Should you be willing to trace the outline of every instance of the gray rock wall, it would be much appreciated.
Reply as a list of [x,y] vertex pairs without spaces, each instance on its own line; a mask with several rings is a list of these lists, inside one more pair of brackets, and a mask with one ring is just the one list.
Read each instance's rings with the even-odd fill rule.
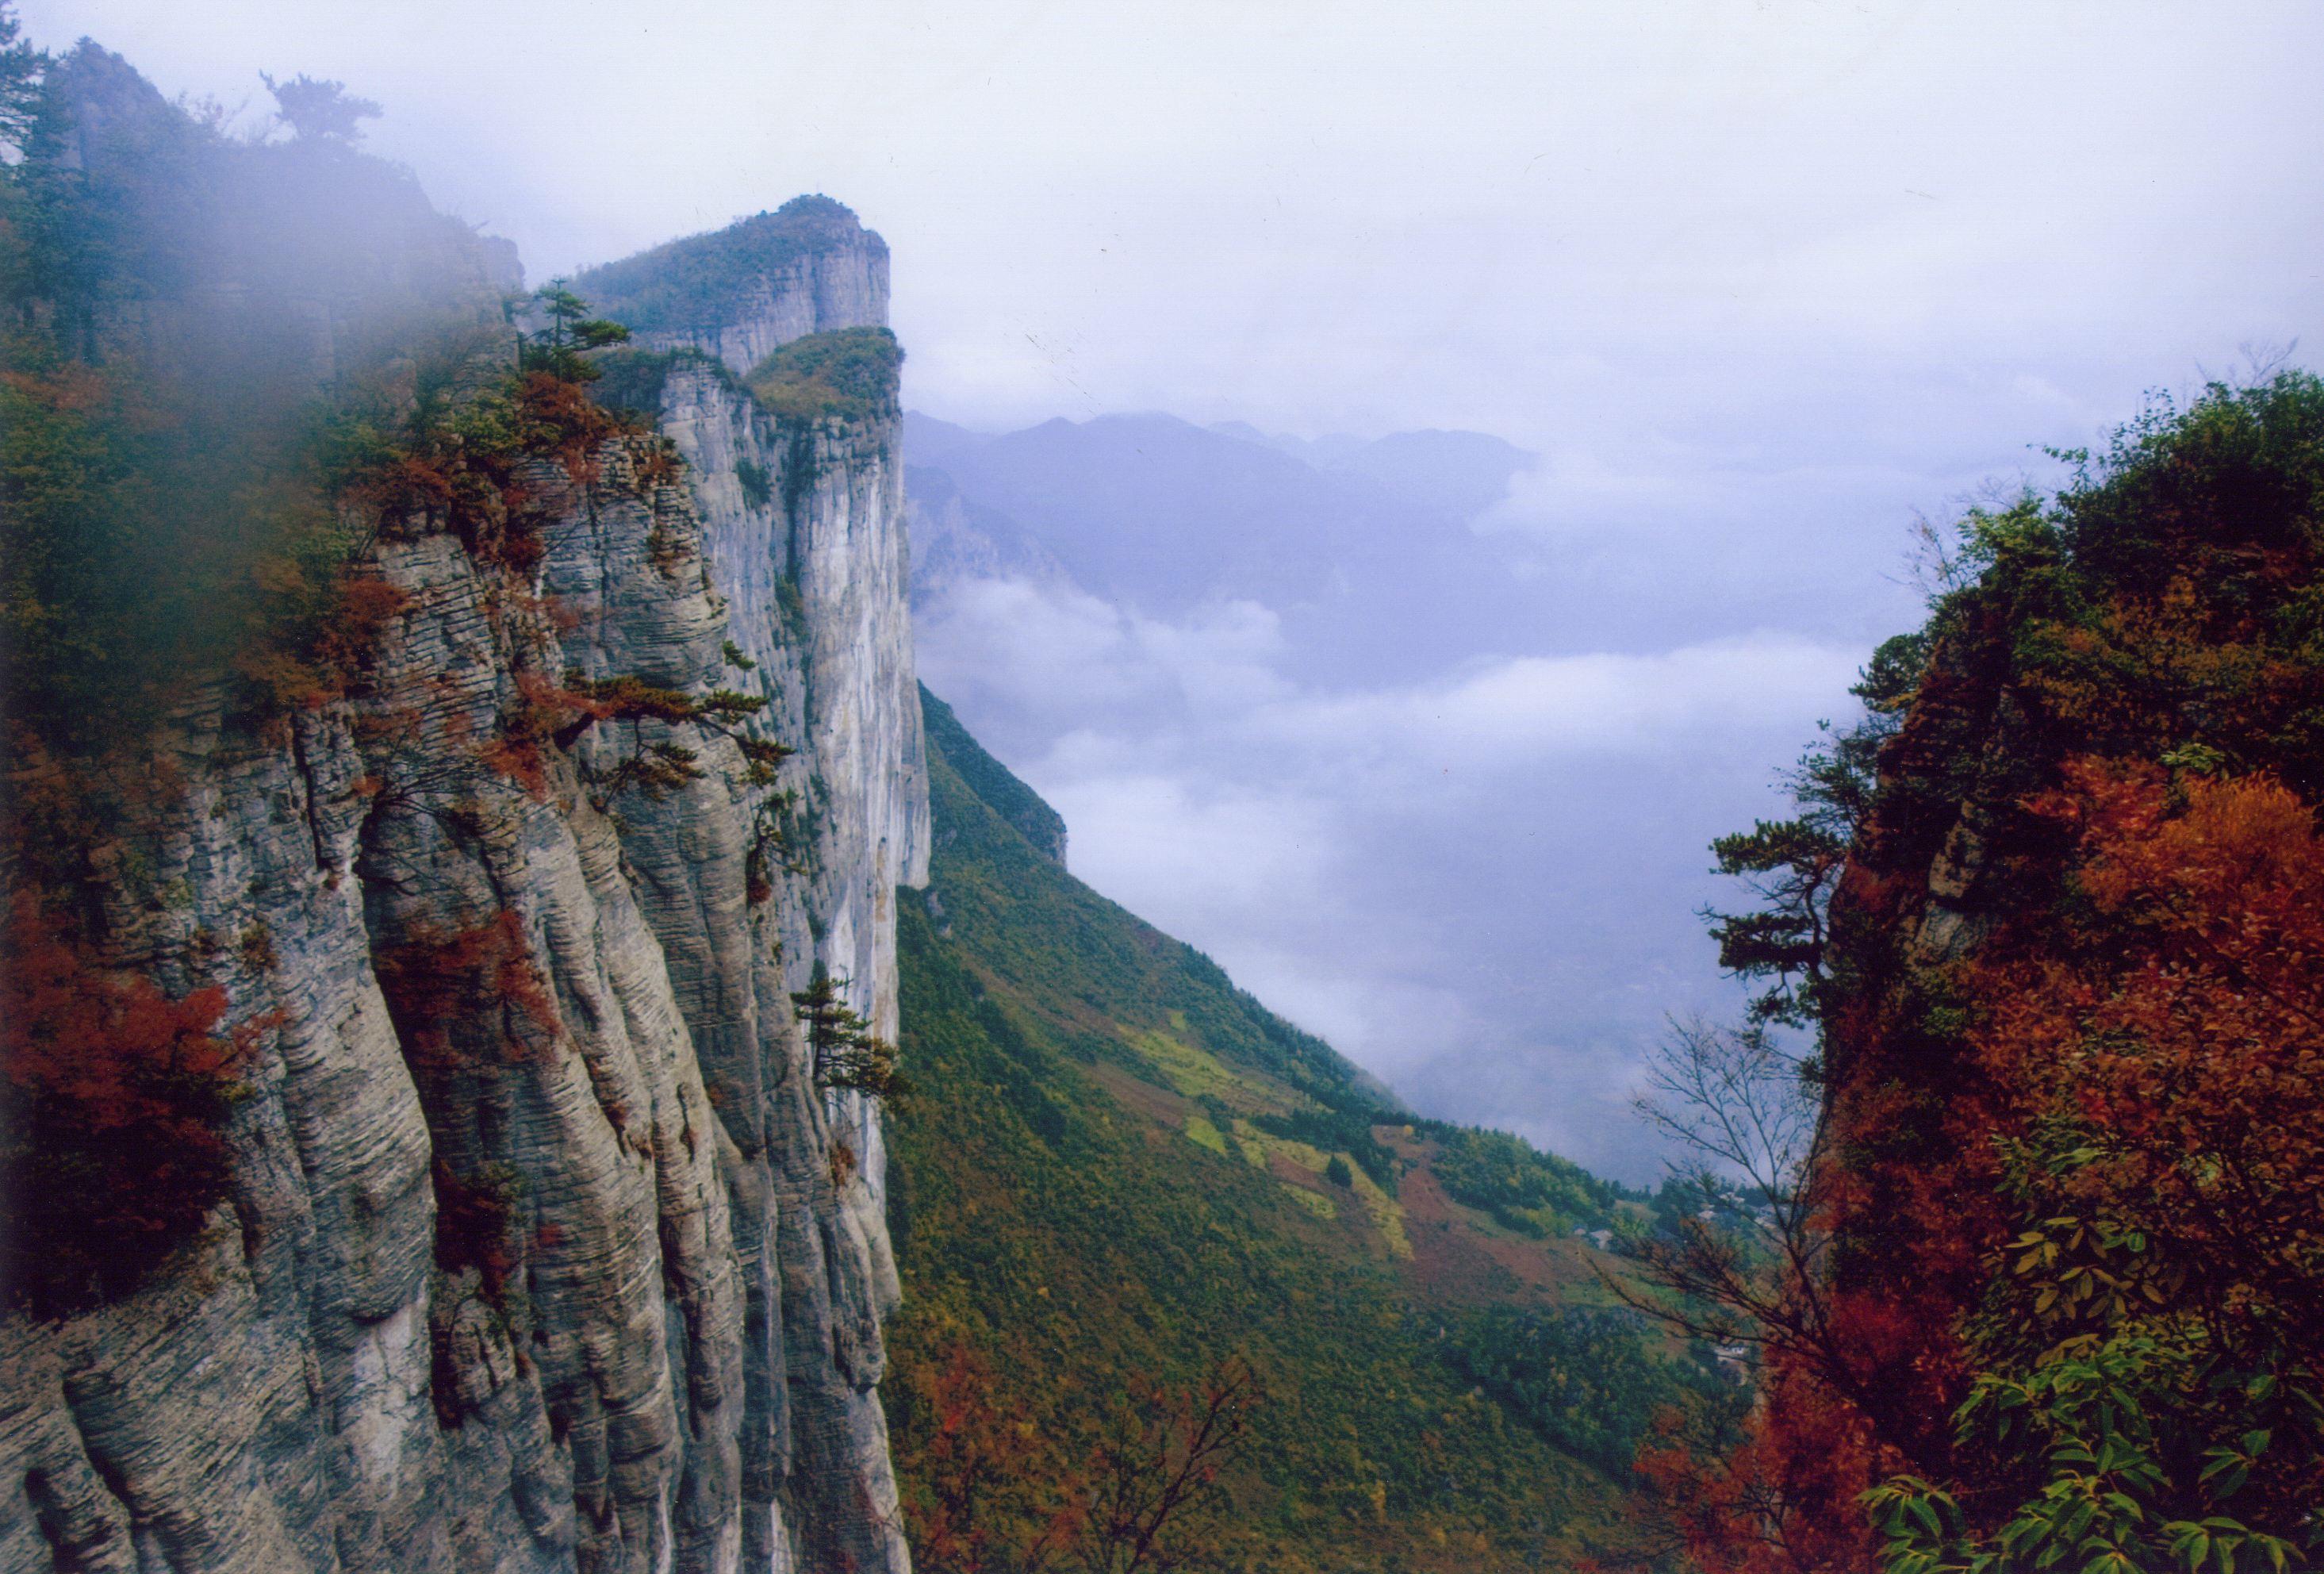
[[846,327],[885,323],[889,293],[889,259],[883,245],[858,245],[835,254],[820,254],[784,266],[753,282],[734,306],[735,321],[649,331],[641,341],[656,348],[694,347],[714,356],[740,375],[746,374],[782,344],[807,335]]
[[631,325],[637,343],[655,349],[697,348],[744,376],[779,346],[807,335],[853,327],[886,325],[889,307],[890,258],[886,243],[842,205],[822,197],[803,197],[709,235],[687,237],[630,259],[585,272],[575,280],[575,287],[604,312]]
[[[866,421],[776,421],[707,360],[680,360],[661,386],[660,420],[694,474],[713,574],[740,630],[755,637],[742,651],[797,697],[788,718],[815,767],[794,782],[802,795],[804,897],[783,911],[785,949],[794,988],[803,988],[816,966],[850,981],[850,1003],[891,1040],[898,1026],[893,888],[926,884],[931,840],[908,602],[908,563],[897,420],[892,412]],[[853,1099],[834,1110],[848,1129],[876,1201],[884,1168],[877,1125]],[[885,1282],[892,1282],[884,1228],[865,1218]],[[765,501],[756,503],[741,481],[742,465],[765,477]],[[762,550],[768,540],[788,542],[788,556]]]
[[[199,1241],[125,1300],[58,1324],[0,1318],[0,1570],[857,1570],[908,1569],[876,1385],[885,1367],[880,1322],[897,1293],[882,1214],[877,1111],[816,1088],[788,998],[820,966],[849,977],[856,1006],[895,1031],[894,885],[925,881],[928,836],[893,418],[786,428],[702,363],[669,376],[664,420],[692,472],[656,467],[650,440],[611,442],[589,487],[545,468],[532,484],[557,509],[548,559],[529,584],[476,561],[432,520],[406,521],[369,566],[406,594],[363,695],[252,733],[198,703],[160,746],[182,785],[105,848],[115,958],[179,990],[222,985],[235,1021],[270,1021],[234,1125],[235,1188]],[[696,692],[735,688],[769,701],[743,727],[795,749],[773,784],[758,783],[733,737],[706,723],[602,723],[534,758],[498,745],[576,670]],[[622,758],[658,741],[691,748],[702,774],[662,794],[607,786]],[[753,505],[734,478],[739,456],[775,475],[770,497]]]

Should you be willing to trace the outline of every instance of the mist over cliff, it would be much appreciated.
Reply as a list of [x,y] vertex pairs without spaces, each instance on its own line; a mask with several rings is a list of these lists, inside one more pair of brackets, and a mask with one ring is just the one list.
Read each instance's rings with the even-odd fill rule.
[[[908,612],[892,352],[825,404],[818,344],[884,333],[885,246],[828,198],[803,200],[722,237],[724,294],[706,295],[681,264],[632,266],[611,281],[686,302],[696,331],[749,364],[650,339],[611,370],[576,347],[620,336],[574,309],[522,302],[509,251],[436,214],[408,179],[355,151],[349,117],[286,143],[250,144],[166,104],[120,60],[86,44],[49,69],[8,197],[13,252],[10,658],[20,681],[8,799],[10,1305],[0,1316],[0,1565],[12,1569],[706,1569],[908,1567],[877,1390],[895,1295],[879,1109],[804,1037],[791,999],[822,977],[869,1032],[896,1032],[895,888],[925,879],[929,829]],[[780,412],[742,381],[774,366]]]

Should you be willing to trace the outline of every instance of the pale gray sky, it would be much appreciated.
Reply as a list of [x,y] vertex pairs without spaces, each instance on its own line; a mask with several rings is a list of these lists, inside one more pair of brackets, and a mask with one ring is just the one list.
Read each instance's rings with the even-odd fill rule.
[[912,353],[912,398],[940,415],[998,421],[1148,406],[1361,430],[1465,424],[1531,443],[1587,441],[1651,410],[1666,440],[1735,444],[1741,407],[1797,417],[1801,447],[1926,451],[1929,421],[1958,429],[1979,458],[1989,431],[2100,420],[2141,387],[2306,327],[2317,306],[2320,7],[2310,3],[1793,3],[1479,4],[1472,0],[1092,4],[521,0],[24,0],[23,17],[44,43],[94,33],[171,90],[264,104],[258,69],[335,76],[388,106],[372,145],[415,168],[438,202],[518,239],[537,275],[613,256],[819,189],[849,202],[896,247],[896,321]]
[[[989,588],[922,635],[952,699],[1074,821],[1076,867],[1445,1114],[1508,1124],[1634,1180],[1654,1168],[1620,1107],[1659,1012],[1699,998],[1711,967],[1693,922],[1708,836],[1775,808],[1767,788],[1876,640],[1916,620],[1900,573],[1913,511],[1944,512],[1972,486],[2046,474],[2034,445],[2092,442],[2152,389],[2235,371],[2243,347],[2323,343],[2324,5],[2221,0],[1487,4],[1466,0],[1085,4],[531,0],[20,0],[37,42],[94,35],[171,91],[265,107],[259,70],[335,77],[387,106],[369,145],[412,167],[438,203],[518,242],[536,280],[823,190],[889,238],[911,403],[980,428],[1149,408],[1307,434],[1445,426],[1493,431],[1545,456],[1497,514],[1541,607],[1482,660],[1374,690],[1295,682],[1274,608],[1236,602],[1171,625],[1073,597]],[[1148,715],[1119,699],[1176,695]]]

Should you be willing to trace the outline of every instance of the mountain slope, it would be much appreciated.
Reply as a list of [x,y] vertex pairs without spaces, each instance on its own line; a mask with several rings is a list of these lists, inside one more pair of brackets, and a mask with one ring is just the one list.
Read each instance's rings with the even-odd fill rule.
[[1069,593],[1078,588],[1063,562],[1014,519],[964,495],[946,472],[913,464],[905,469],[912,551],[910,591],[916,609],[929,605],[957,586],[974,579],[1015,580]]
[[[891,1332],[895,1437],[907,1500],[926,1502],[941,1371],[963,1347],[992,1363],[1000,1412],[1026,1418],[1062,1467],[1086,1437],[1103,1397],[1145,1379],[1184,1383],[1228,1353],[1248,1359],[1268,1391],[1250,1454],[1227,1477],[1232,1509],[1201,1528],[1200,1541],[1225,1567],[1526,1569],[1640,1551],[1623,1468],[1633,1436],[1582,1438],[1573,1427],[1651,1401],[1716,1395],[1721,1382],[1649,1347],[1624,1314],[1584,1310],[1609,1301],[1572,1228],[1607,1223],[1627,1205],[1612,1189],[1509,1139],[1410,1120],[1386,1092],[1325,1045],[1269,1014],[1208,960],[1081,885],[1010,824],[1032,797],[931,698],[925,699],[936,842],[931,888],[900,897],[904,1051],[921,1097],[892,1121],[893,1225],[906,1297]],[[1524,1385],[1545,1350],[1559,1352],[1591,1416],[1573,1415]]]

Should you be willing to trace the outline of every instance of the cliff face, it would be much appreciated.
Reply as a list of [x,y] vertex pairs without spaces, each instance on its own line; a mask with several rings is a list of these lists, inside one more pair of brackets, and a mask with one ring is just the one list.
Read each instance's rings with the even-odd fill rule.
[[639,342],[659,349],[695,347],[720,360],[737,375],[746,375],[778,347],[804,336],[853,327],[885,325],[889,301],[889,255],[885,242],[844,206],[824,196],[804,196],[713,234],[688,237],[579,275],[575,288],[630,325]]
[[[892,409],[863,420],[777,421],[705,360],[679,359],[662,376],[663,422],[687,464],[673,472],[645,439],[608,441],[586,486],[547,464],[529,482],[554,518],[530,582],[479,562],[437,518],[415,513],[359,566],[401,593],[360,693],[254,732],[214,699],[187,707],[156,749],[175,785],[100,847],[110,959],[181,990],[223,986],[233,1021],[262,1023],[256,1063],[233,1119],[234,1188],[198,1242],[124,1300],[60,1322],[0,1319],[0,1570],[901,1570],[908,1567],[879,1402],[882,1314],[895,1303],[877,1110],[818,1088],[788,997],[823,966],[889,1036],[897,1029],[893,887],[925,881],[929,835]],[[791,228],[725,319],[692,325],[718,352],[754,357],[797,329],[877,322],[885,313],[885,246],[817,208],[830,255]],[[488,745],[571,674],[766,699],[746,731],[795,750],[766,784],[726,729],[702,721],[600,723],[564,748],[514,760]],[[692,749],[700,774],[660,794],[604,790],[624,760],[659,741]]]
[[[803,987],[815,966],[847,981],[850,1004],[892,1042],[898,1029],[893,889],[926,884],[929,847],[926,768],[909,620],[908,550],[895,407],[867,420],[781,421],[768,414],[714,362],[682,355],[669,366],[659,393],[659,418],[695,477],[712,577],[729,606],[742,653],[775,682],[817,771],[801,781],[798,899],[783,903],[779,931],[793,987]],[[884,1167],[879,1125],[860,1098],[835,1101],[868,1182],[864,1226],[884,1287],[894,1280],[878,1208]],[[755,545],[779,536],[788,544],[783,558]]]

